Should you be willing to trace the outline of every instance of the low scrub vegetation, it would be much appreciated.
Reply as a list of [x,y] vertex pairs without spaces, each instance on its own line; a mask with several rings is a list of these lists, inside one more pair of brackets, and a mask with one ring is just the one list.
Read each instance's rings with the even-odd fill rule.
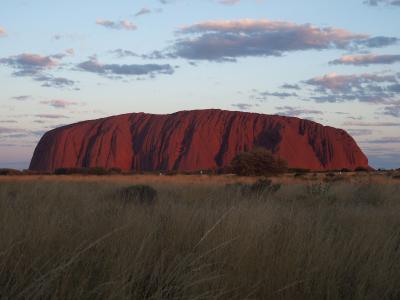
[[101,167],[93,167],[91,168],[59,168],[54,171],[55,176],[56,175],[105,175],[120,174],[122,173],[121,169],[117,168],[111,168],[109,169]]
[[[321,182],[286,185],[277,185],[269,179],[232,185],[218,184],[189,184],[176,181],[154,182],[149,186],[93,181],[82,182],[56,181],[0,181],[0,298],[7,299],[312,299],[400,299],[400,219],[399,184],[358,184],[342,182],[327,183]],[[143,205],[153,198],[151,206]]]
[[9,176],[22,175],[23,173],[21,171],[13,169],[0,169],[0,176]]
[[261,148],[257,148],[250,152],[245,152],[238,155],[232,160],[231,165],[232,171],[236,174],[242,176],[268,176],[281,174],[287,172],[287,162],[283,159],[275,156],[269,151],[265,149]]
[[128,204],[133,203],[144,205],[154,205],[158,197],[157,191],[153,188],[147,185],[134,185],[122,188],[115,194],[116,198],[123,201]]
[[355,172],[369,172],[370,170],[368,168],[362,167],[357,167],[355,170]]

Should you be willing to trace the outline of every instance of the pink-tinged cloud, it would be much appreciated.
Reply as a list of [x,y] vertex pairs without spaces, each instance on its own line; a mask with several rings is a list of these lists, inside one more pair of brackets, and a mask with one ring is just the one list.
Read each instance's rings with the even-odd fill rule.
[[24,53],[22,54],[5,58],[0,58],[0,64],[6,65],[16,70],[12,74],[19,77],[30,77],[34,80],[42,83],[42,86],[47,87],[53,87],[58,88],[69,87],[73,86],[77,82],[61,77],[55,77],[49,74],[45,73],[48,69],[52,69],[60,65],[60,61],[68,54],[62,53],[58,53],[53,55],[45,56],[40,55],[36,54]]
[[363,55],[347,55],[343,56],[339,59],[330,62],[330,65],[331,64],[340,65],[338,64],[347,65],[368,66],[372,64],[393,64],[399,62],[400,62],[400,55],[384,55],[370,54],[367,54]]
[[70,106],[78,105],[78,103],[73,101],[63,100],[52,100],[48,101],[42,101],[39,103],[51,106],[55,108],[62,108],[62,109],[66,108]]
[[53,68],[58,65],[60,60],[66,55],[64,54],[58,54],[47,56],[43,56],[36,54],[27,53],[23,53],[18,55],[5,58],[0,58],[0,64],[6,65],[17,70],[12,75],[19,76],[34,76],[40,74],[40,72],[44,70]]
[[6,30],[2,27],[0,27],[0,37],[4,37],[6,34]]
[[331,73],[323,76],[310,79],[304,82],[311,89],[309,98],[317,102],[328,102],[333,103],[338,102],[355,101],[373,104],[394,104],[400,91],[400,78],[397,74],[379,73],[369,73],[346,75],[340,75],[335,73]]
[[57,65],[58,65],[59,61],[55,56],[43,56],[35,54],[25,53],[7,58],[0,59],[0,63],[11,65],[19,67],[25,67],[40,68],[42,69],[47,68],[51,68]]
[[363,84],[374,83],[396,83],[397,81],[395,75],[390,75],[368,74],[368,73],[356,75],[339,75],[335,73],[331,73],[321,77],[317,77],[309,80],[305,83],[315,86],[333,91],[348,91],[353,89],[362,87]]
[[100,19],[96,21],[96,24],[110,29],[121,30],[128,30],[130,31],[138,29],[136,28],[138,27],[134,24],[126,20],[123,20],[116,22],[110,20]]
[[309,24],[299,24],[282,21],[273,21],[266,19],[257,20],[251,19],[232,21],[227,20],[217,21],[207,21],[180,28],[177,33],[185,36],[176,40],[173,47],[174,51],[171,56],[193,59],[198,59],[218,61],[235,61],[237,57],[258,56],[280,56],[287,52],[305,50],[341,49],[359,49],[381,47],[397,43],[399,39],[390,37],[371,37],[365,34],[357,34],[344,29],[328,27],[322,28],[316,27]]
[[[334,40],[342,41],[351,40],[358,38],[367,38],[369,35],[361,34],[354,34],[344,29],[337,29],[328,27],[326,28],[318,28],[308,24],[299,25],[291,22],[279,21],[274,21],[266,19],[257,20],[253,19],[244,19],[233,21],[228,20],[216,21],[207,21],[184,27],[179,32],[186,33],[193,33],[210,32],[214,31],[219,32],[224,32],[237,33],[235,32],[250,33],[257,32],[259,33],[275,31],[275,32],[288,31],[302,31],[316,37],[322,38],[329,41]],[[314,43],[318,43],[320,41],[314,41]]]

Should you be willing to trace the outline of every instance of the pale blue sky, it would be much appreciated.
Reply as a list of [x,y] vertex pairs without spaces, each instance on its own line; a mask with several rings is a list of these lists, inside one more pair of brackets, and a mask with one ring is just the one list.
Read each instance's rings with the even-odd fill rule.
[[[0,14],[0,167],[27,167],[37,142],[43,132],[60,125],[88,119],[130,112],[169,113],[181,110],[215,108],[297,116],[314,120],[320,123],[349,130],[369,157],[373,167],[400,168],[400,46],[398,30],[400,26],[400,7],[385,0],[374,6],[359,0],[302,0],[250,0],[234,1],[228,5],[219,0],[173,0],[166,4],[157,1],[98,1],[2,0]],[[123,57],[112,51],[117,49],[136,54]],[[281,87],[285,83],[299,86],[295,89]],[[135,16],[141,10],[148,13]],[[159,51],[159,57],[154,57],[154,51]],[[330,63],[343,57],[337,64]],[[226,47],[233,40],[236,44]],[[137,77],[137,71],[145,74]]]

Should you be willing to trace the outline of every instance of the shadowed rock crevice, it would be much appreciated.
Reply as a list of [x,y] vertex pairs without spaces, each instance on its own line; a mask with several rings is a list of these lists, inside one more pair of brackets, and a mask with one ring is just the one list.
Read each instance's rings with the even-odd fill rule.
[[[223,165],[223,160],[224,156],[227,152],[229,147],[229,140],[232,129],[232,127],[236,117],[235,115],[232,115],[228,121],[226,128],[222,138],[222,141],[219,152],[218,153],[215,158],[215,161],[219,167],[222,167]],[[238,128],[239,130],[241,129],[239,128]]]

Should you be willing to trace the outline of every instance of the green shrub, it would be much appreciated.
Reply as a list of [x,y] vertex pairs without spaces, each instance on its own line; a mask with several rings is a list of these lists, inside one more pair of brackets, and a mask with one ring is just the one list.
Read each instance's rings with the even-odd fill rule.
[[0,176],[9,176],[22,175],[22,172],[18,170],[12,169],[0,169]]
[[362,166],[358,167],[355,169],[355,172],[369,172],[369,169],[364,167],[360,167]]
[[50,175],[51,173],[39,171],[30,170],[28,169],[24,169],[22,172],[23,175]]
[[106,168],[100,167],[92,167],[94,168],[89,168],[88,174],[93,175],[108,175],[109,173],[109,172]]
[[281,174],[287,172],[287,162],[283,159],[275,156],[269,151],[263,148],[257,148],[250,152],[246,152],[239,154],[232,160],[231,165],[233,172],[238,175],[243,176],[267,176]]
[[306,175],[306,173],[296,173],[295,172],[294,177],[298,178],[301,177],[305,177]]
[[311,171],[310,169],[300,168],[291,168],[288,170],[290,173],[303,174],[310,173]]
[[110,169],[109,168],[109,173],[112,174],[122,174],[122,169],[114,167]]
[[165,172],[165,175],[168,176],[174,176],[178,175],[178,171],[176,170],[172,170]]
[[123,172],[121,170],[116,168],[108,169],[101,167],[93,167],[91,168],[59,168],[54,171],[55,176],[56,175],[106,175],[119,173]]

